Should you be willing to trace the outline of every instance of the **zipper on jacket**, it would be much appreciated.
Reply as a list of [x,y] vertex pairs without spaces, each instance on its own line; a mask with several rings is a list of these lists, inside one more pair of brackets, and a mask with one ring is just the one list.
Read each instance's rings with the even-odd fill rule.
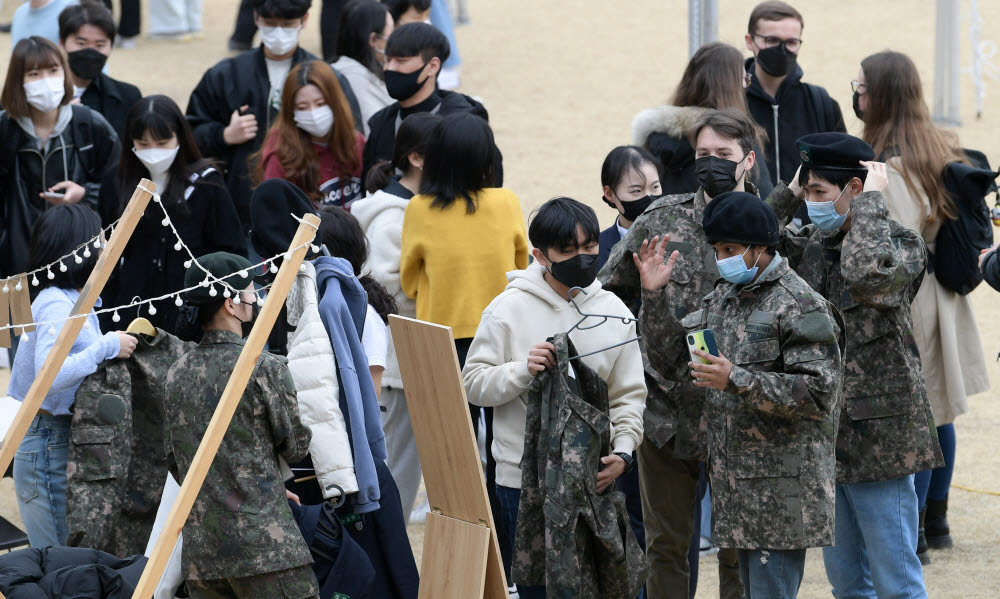
[[780,174],[780,146],[779,123],[779,104],[773,104],[772,107],[773,112],[774,134],[775,155],[776,177],[775,175],[776,183],[782,181]]

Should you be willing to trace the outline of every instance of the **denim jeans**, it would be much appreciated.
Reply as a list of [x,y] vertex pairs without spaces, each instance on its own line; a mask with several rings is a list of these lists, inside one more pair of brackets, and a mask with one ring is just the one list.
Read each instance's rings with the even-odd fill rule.
[[921,472],[915,475],[915,486],[918,499],[919,510],[923,511],[926,506],[928,499],[932,501],[942,501],[948,498],[955,461],[956,449],[956,437],[954,425],[952,423],[936,427],[940,444],[945,461],[945,465],[938,468]]
[[[516,534],[516,526],[520,493],[520,489],[512,488],[496,485],[496,494],[500,507],[502,522],[498,526],[500,531],[507,534],[511,547],[513,547]],[[546,589],[542,586],[519,586],[518,590],[520,599],[546,599]]]
[[780,550],[770,551],[737,549],[737,554],[741,580],[744,587],[744,599],[796,599],[804,572],[806,550]]
[[461,65],[461,57],[459,51],[457,40],[454,33],[454,26],[447,0],[432,0],[430,14],[430,19],[432,24],[443,33],[449,42],[450,50],[449,58],[445,62],[443,66],[445,68],[457,67]]
[[910,475],[888,481],[871,483],[837,484],[836,504],[835,546],[823,548],[824,564],[835,598],[844,599],[922,599],[927,598],[921,565],[916,555],[918,524],[917,497],[914,488],[914,477]]
[[24,523],[31,547],[38,548],[64,544],[68,534],[66,515],[66,472],[71,415],[57,416],[38,414],[31,424],[14,458],[13,474],[20,516]]

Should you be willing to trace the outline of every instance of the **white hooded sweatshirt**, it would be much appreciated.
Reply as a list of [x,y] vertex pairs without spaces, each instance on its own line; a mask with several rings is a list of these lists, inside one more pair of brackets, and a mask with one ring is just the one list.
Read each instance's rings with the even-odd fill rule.
[[[520,462],[522,457],[525,432],[527,393],[533,378],[527,367],[528,351],[535,345],[558,333],[568,331],[580,318],[572,304],[557,294],[544,279],[545,268],[534,262],[525,270],[508,272],[508,286],[485,310],[468,355],[463,374],[469,401],[476,405],[494,407],[494,437],[492,451],[497,463],[497,484],[518,490],[521,486]],[[630,453],[641,443],[646,392],[642,359],[638,343],[630,343],[581,359],[608,383],[613,451]],[[577,351],[586,354],[636,337],[636,323],[610,319],[592,329],[572,331],[570,337]],[[595,282],[574,298],[585,312],[630,316],[630,311],[619,298]],[[597,324],[598,319],[590,319],[584,326]]]

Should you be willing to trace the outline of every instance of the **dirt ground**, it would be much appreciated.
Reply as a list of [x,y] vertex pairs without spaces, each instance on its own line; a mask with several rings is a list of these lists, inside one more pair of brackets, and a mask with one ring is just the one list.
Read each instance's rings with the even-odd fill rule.
[[[525,214],[554,195],[567,195],[592,203],[606,226],[615,216],[600,201],[599,170],[607,151],[630,141],[630,121],[637,111],[662,103],[671,94],[687,60],[687,3],[683,0],[634,0],[614,3],[595,0],[560,2],[468,0],[472,23],[457,30],[464,65],[462,92],[483,97],[505,161],[506,185],[520,196]],[[918,63],[929,99],[933,83],[934,3],[924,0],[895,0],[891,2],[798,0],[806,24],[801,61],[808,82],[824,85],[841,106],[850,131],[860,133],[860,124],[851,112],[850,81],[855,78],[861,58],[887,48],[906,52]],[[925,569],[929,595],[936,598],[994,598],[1000,596],[997,550],[1000,496],[953,488],[949,515],[956,544],[954,550],[932,552],[933,563]],[[113,76],[139,85],[144,93],[168,93],[184,108],[190,91],[207,68],[224,56],[238,0],[206,0],[203,37],[187,43],[141,38],[135,50],[116,49],[108,65]],[[995,391],[971,398],[969,414],[956,421],[959,445],[954,484],[995,493],[1000,492],[994,435],[1000,421]],[[983,150],[995,162],[1000,160],[1000,140],[996,135],[1000,112],[988,94],[984,116],[976,121],[972,80],[966,71],[971,64],[968,3],[962,3],[962,126],[956,130],[964,146]],[[996,361],[1000,308],[994,291],[984,285],[972,293],[995,390],[1000,390]],[[742,49],[747,17],[753,3],[746,0],[720,0],[719,38]],[[830,596],[819,552],[811,551],[800,597],[809,598]],[[1000,2],[981,2],[985,39],[994,41],[1000,22]],[[718,594],[713,558],[703,559],[698,598],[709,598]],[[19,524],[12,483],[7,479],[0,483],[0,516]],[[302,40],[307,48],[318,51],[318,4]],[[418,563],[423,536],[422,525],[410,528]],[[987,79],[987,94],[1000,91],[1000,81]],[[8,0],[1,14],[8,16],[16,3]],[[6,373],[0,373],[0,390],[6,389]],[[991,62],[986,72],[998,73]]]

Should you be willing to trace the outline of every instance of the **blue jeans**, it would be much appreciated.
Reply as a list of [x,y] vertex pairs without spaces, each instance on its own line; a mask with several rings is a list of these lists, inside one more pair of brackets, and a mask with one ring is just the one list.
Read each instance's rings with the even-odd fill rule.
[[[495,488],[503,522],[498,524],[500,531],[507,533],[512,549],[516,536],[516,526],[520,493],[520,489],[504,487],[498,484]],[[523,599],[546,599],[546,590],[544,586],[522,586],[518,585],[519,596]]]
[[13,474],[20,516],[24,523],[31,547],[38,548],[64,544],[68,535],[66,515],[66,472],[71,415],[57,416],[38,414],[31,424],[14,458]]
[[744,599],[795,599],[803,577],[806,553],[805,549],[799,550],[769,551],[737,549],[737,556],[739,563],[740,577],[744,587]]
[[449,43],[450,49],[450,54],[443,66],[445,68],[457,67],[461,65],[461,59],[456,38],[454,32],[454,26],[447,0],[432,0],[431,4],[430,15],[431,23],[445,35]]
[[824,565],[835,598],[844,599],[922,599],[927,598],[921,565],[916,555],[918,524],[917,497],[914,488],[914,477],[910,475],[888,481],[871,483],[838,484],[836,498],[835,546],[823,548]]
[[945,462],[943,467],[916,473],[915,478],[915,486],[918,498],[918,504],[921,511],[925,508],[928,500],[935,501],[942,501],[948,498],[955,461],[956,449],[956,437],[954,425],[950,423],[936,428]]

